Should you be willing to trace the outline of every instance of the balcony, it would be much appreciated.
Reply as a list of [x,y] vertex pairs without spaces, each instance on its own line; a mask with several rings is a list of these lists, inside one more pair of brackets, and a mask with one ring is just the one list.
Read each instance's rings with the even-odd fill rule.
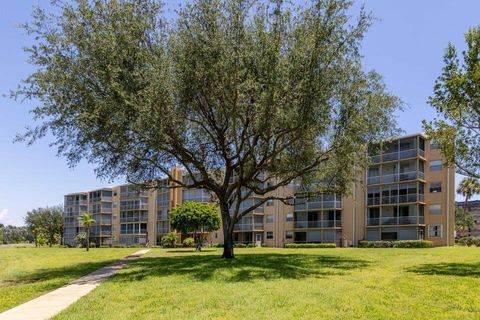
[[321,220],[311,221],[301,220],[298,220],[294,221],[294,227],[299,229],[308,228],[313,228],[311,229],[318,228],[340,228],[341,226],[341,220]]
[[294,210],[297,211],[307,211],[311,210],[328,209],[341,209],[342,205],[341,200],[332,200],[332,201],[310,202],[303,203],[297,204],[294,205]]
[[370,206],[378,205],[383,204],[390,204],[405,203],[424,202],[424,195],[422,194],[409,194],[405,195],[401,195],[385,196],[381,197],[369,198],[367,200],[367,205]]
[[409,225],[424,224],[424,216],[398,216],[397,217],[393,217],[371,218],[367,218],[367,226],[392,225]]
[[405,181],[416,180],[425,180],[425,173],[420,171],[412,171],[410,172],[405,172],[397,174],[388,174],[381,176],[372,176],[367,178],[367,184],[370,185],[378,184],[383,183],[392,183]]
[[235,224],[234,229],[234,231],[248,231],[259,230],[263,230],[263,223],[246,223],[242,224]]
[[414,158],[418,156],[425,158],[425,151],[418,148],[412,148],[414,149],[403,150],[387,153],[386,153],[379,155],[372,155],[370,156],[370,160],[374,163],[386,162],[390,161],[394,161],[411,158]]

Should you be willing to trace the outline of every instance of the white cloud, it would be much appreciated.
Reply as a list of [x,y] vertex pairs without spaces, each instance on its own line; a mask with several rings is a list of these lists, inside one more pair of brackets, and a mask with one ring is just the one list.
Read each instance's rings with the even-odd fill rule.
[[0,210],[0,222],[6,222],[8,213],[8,209],[6,208],[4,208]]

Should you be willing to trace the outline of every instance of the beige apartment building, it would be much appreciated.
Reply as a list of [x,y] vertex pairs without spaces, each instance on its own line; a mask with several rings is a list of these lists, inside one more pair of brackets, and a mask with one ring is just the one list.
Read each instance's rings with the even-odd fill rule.
[[[314,197],[305,197],[298,193],[294,184],[275,191],[277,196],[294,197],[291,206],[272,199],[243,218],[235,225],[235,241],[282,248],[286,242],[309,243],[334,242],[339,246],[357,246],[359,240],[409,240],[422,239],[431,240],[437,246],[453,245],[454,241],[454,170],[444,166],[439,150],[420,133],[399,138],[372,149],[371,164],[367,171],[359,176],[350,196],[344,197],[337,194],[320,194]],[[91,241],[99,245],[119,244],[126,245],[160,245],[161,237],[170,231],[168,220],[170,210],[180,203],[188,201],[211,202],[210,193],[201,189],[167,189],[143,191],[132,185],[122,185],[109,188],[69,194],[65,196],[64,231],[64,242],[68,245],[76,245],[75,236],[83,230],[78,224],[78,215],[84,212],[91,212],[97,222],[91,230]],[[223,243],[222,230],[210,232],[207,240],[211,243]],[[240,205],[246,208],[259,197],[252,197]],[[172,172],[178,180],[182,176],[181,169],[174,168]],[[166,186],[170,183],[166,178],[163,182]]]

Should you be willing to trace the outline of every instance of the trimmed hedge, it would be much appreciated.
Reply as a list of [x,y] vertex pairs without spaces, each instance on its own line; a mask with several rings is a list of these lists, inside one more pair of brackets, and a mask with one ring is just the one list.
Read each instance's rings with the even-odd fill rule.
[[287,243],[289,244],[285,244],[285,248],[336,248],[336,244],[334,243]]
[[359,241],[359,247],[362,248],[427,248],[432,247],[432,242],[424,240],[400,240],[396,241]]

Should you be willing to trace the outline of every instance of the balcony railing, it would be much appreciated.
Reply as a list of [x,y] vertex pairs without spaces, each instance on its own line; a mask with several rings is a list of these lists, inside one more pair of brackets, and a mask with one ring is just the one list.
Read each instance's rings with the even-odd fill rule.
[[423,172],[419,171],[412,171],[410,172],[405,172],[397,174],[385,174],[382,176],[372,176],[367,178],[367,184],[370,185],[384,183],[392,183],[401,181],[416,180],[418,179],[423,180],[425,179],[425,175]]
[[341,227],[341,220],[317,220],[313,221],[301,220],[298,220],[294,221],[294,227],[297,228],[332,228]]
[[372,205],[388,204],[405,203],[420,202],[424,202],[424,195],[422,194],[406,194],[408,195],[403,195],[385,196],[381,197],[369,198],[367,200],[367,205],[371,206]]
[[297,211],[311,210],[328,209],[341,209],[342,205],[341,200],[333,200],[331,201],[312,202],[308,202],[294,205],[294,210]]
[[424,216],[398,216],[397,217],[393,217],[371,218],[367,218],[367,226],[376,226],[380,225],[380,223],[383,225],[405,225],[420,224],[424,224]]
[[234,230],[239,231],[244,231],[263,230],[263,223],[249,223],[245,224],[235,224],[234,229]]
[[387,153],[385,153],[381,155],[376,155],[370,156],[371,161],[374,163],[393,161],[404,159],[413,158],[418,156],[425,157],[425,151],[418,148],[412,148],[414,149],[403,150]]

